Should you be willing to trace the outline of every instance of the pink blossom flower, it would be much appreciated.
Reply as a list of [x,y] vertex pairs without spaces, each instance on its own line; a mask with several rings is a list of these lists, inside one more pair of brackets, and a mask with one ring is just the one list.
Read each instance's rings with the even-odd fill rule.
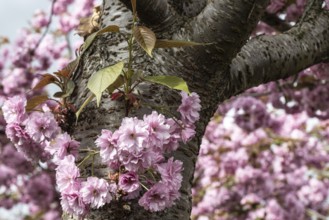
[[164,116],[160,114],[159,114],[155,111],[153,111],[150,115],[144,116],[144,121],[147,125],[147,129],[149,133],[148,139],[149,145],[153,147],[158,150],[163,151],[162,147],[164,144],[169,142],[170,134],[169,135],[170,127],[167,123],[166,125],[166,120]]
[[21,123],[25,120],[27,116],[25,110],[25,108],[27,101],[25,97],[26,96],[14,96],[5,101],[2,107],[3,114],[5,119],[8,124],[11,123]]
[[[2,78],[1,83],[3,87],[3,92],[8,95],[20,93],[24,93],[24,87],[32,85],[30,80],[31,74],[26,67],[26,63],[30,62],[30,58],[28,54],[24,55],[16,55],[21,58],[20,59],[16,61],[19,68],[14,68],[11,70],[6,69],[3,72],[4,77]],[[20,53],[24,53],[23,52],[27,53],[27,51],[21,50],[20,49]]]
[[76,178],[80,177],[80,172],[78,168],[75,164],[75,160],[74,156],[70,155],[69,155],[63,158],[63,160],[59,162],[58,166],[56,169],[56,182],[59,189],[59,191],[63,192],[65,190],[72,189],[70,188],[75,188],[80,184]]
[[83,217],[89,211],[89,207],[83,202],[82,196],[80,193],[78,188],[72,188],[68,190],[65,190],[61,195],[61,205],[64,211],[68,213],[76,215],[80,217]]
[[260,127],[268,125],[269,120],[269,116],[266,110],[265,104],[259,100],[256,99],[251,97],[243,97],[236,99],[233,104],[232,104],[236,111],[234,116],[236,124],[240,126],[242,128],[249,132],[255,130]]
[[57,220],[61,219],[61,216],[59,212],[57,211],[59,210],[47,210],[47,211],[43,216],[43,220]]
[[135,191],[139,189],[140,187],[139,181],[137,173],[133,172],[126,172],[128,173],[120,174],[119,178],[119,182],[118,184],[120,189],[124,190],[126,192],[130,193]]
[[273,199],[269,201],[266,207],[266,219],[271,220],[285,220],[284,214],[285,216],[285,210],[280,206],[276,200]]
[[173,157],[171,157],[166,163],[162,163],[156,166],[158,172],[160,173],[163,184],[164,183],[169,187],[176,190],[179,190],[183,178],[181,173],[183,169],[183,164],[181,161],[177,160],[174,161]]
[[121,150],[119,154],[119,161],[125,166],[126,170],[131,171],[137,172],[138,171],[144,170],[150,167],[158,160],[159,156],[159,154],[155,152],[148,150],[150,151],[143,151],[135,153],[132,153],[126,150]]
[[[178,143],[181,139],[180,131],[180,127],[178,126],[177,122],[172,119],[173,118],[169,118],[166,120],[166,124],[168,124],[170,128],[169,130],[169,134],[170,134],[169,138],[165,144],[164,143],[163,148],[164,152],[169,152],[177,150],[178,146],[179,148],[179,143]],[[186,138],[185,140],[187,140]]]
[[298,192],[298,194],[299,200],[303,202],[306,206],[312,205],[316,206],[321,205],[321,203],[327,199],[328,195],[328,185],[321,181],[315,178],[312,178],[307,185],[302,186]]
[[48,208],[54,199],[55,195],[55,193],[54,189],[52,185],[52,181],[51,177],[47,174],[46,173],[42,173],[39,175],[33,176],[28,182],[26,188],[26,190],[29,202],[31,202],[39,206],[39,207]]
[[20,125],[16,123],[11,123],[6,126],[6,134],[9,139],[16,145],[14,146],[22,146],[23,144],[27,144],[32,142],[31,138],[21,125]]
[[7,144],[2,150],[0,157],[0,159],[1,163],[13,169],[19,174],[23,174],[27,173],[32,172],[34,167],[32,166],[31,162],[26,159],[23,154],[18,152],[12,145],[13,144]]
[[78,19],[68,15],[61,15],[59,19],[59,21],[60,31],[64,34],[66,34],[73,30],[78,24],[79,26],[79,21]]
[[241,200],[241,205],[247,206],[259,203],[263,200],[256,194],[252,193],[245,195]]
[[45,12],[41,10],[37,10],[34,14],[33,18],[31,22],[33,27],[37,29],[39,29],[47,26],[49,22],[49,18],[48,18],[46,13]]
[[39,159],[43,160],[47,159],[49,155],[44,152],[44,148],[41,144],[34,142],[24,129],[19,124],[13,123],[11,123],[6,126],[6,134],[9,139],[15,144],[15,146],[18,150],[20,152],[29,160],[38,161]]
[[67,11],[69,5],[73,3],[75,1],[73,0],[57,0],[54,5],[53,13],[56,15],[62,14],[63,13]]
[[169,190],[166,184],[162,183],[157,183],[148,190],[139,200],[139,205],[143,207],[147,210],[154,212],[161,211],[168,207],[172,205],[172,203],[169,198]]
[[269,4],[266,9],[267,11],[268,12],[274,14],[280,11],[285,6],[286,2],[286,0],[271,0],[270,6]]
[[92,13],[92,9],[94,8],[95,4],[95,0],[80,0],[79,4],[75,11],[73,12],[74,16],[75,17],[79,18],[83,17],[87,17],[88,16]]
[[291,219],[302,220],[307,219],[306,214],[307,216],[304,204],[293,194],[295,193],[288,193],[285,198],[284,201],[284,205],[285,207],[289,207],[289,209],[286,213],[285,219]]
[[51,154],[56,156],[56,159],[62,159],[66,156],[68,155],[72,155],[75,157],[77,157],[78,153],[78,149],[80,145],[80,143],[72,139],[71,136],[66,133],[65,133],[57,136],[54,141],[49,144],[45,149],[46,150]]
[[85,204],[89,204],[93,208],[99,208],[112,200],[112,197],[108,190],[110,190],[109,185],[104,179],[102,179],[95,177],[88,177],[86,182],[82,182],[82,188],[80,189],[80,193]]
[[186,143],[192,139],[196,133],[195,128],[195,126],[193,125],[188,125],[184,127],[181,131],[181,138],[184,143]]
[[146,143],[148,137],[148,133],[146,124],[142,121],[137,119],[138,118],[124,118],[120,127],[118,131],[117,129],[116,135],[118,135],[118,139],[117,144],[119,149],[122,150],[127,150],[131,153],[136,153],[140,152],[146,147],[147,147],[145,143]]
[[98,137],[95,142],[96,146],[100,148],[100,154],[103,163],[108,163],[117,160],[118,155],[117,154],[116,141],[112,134],[112,132],[108,130],[103,129],[102,132],[101,136]]
[[240,167],[241,171],[241,175],[243,174],[248,175],[248,172],[252,170],[246,170],[244,173],[245,167],[243,167],[247,164],[249,157],[247,152],[245,148],[240,148],[235,151],[231,151],[224,155],[226,156],[222,158],[221,169],[221,175],[227,175],[234,174]]
[[56,137],[56,135],[60,132],[60,128],[58,126],[53,114],[50,112],[40,113],[42,112],[34,112],[28,117],[26,125],[26,129],[27,133],[31,136],[33,140],[37,142],[41,142],[45,140],[50,140]]
[[61,219],[61,214],[58,210],[54,209],[50,209],[52,210],[47,210],[47,211],[43,216],[43,220],[57,220]]
[[194,124],[198,119],[199,121],[199,112],[201,109],[200,100],[198,94],[194,93],[194,92],[189,95],[185,92],[181,92],[182,100],[182,102],[178,109],[181,115],[181,120],[186,124]]
[[5,186],[9,186],[12,180],[17,174],[15,170],[14,169],[2,164],[0,164],[0,185]]

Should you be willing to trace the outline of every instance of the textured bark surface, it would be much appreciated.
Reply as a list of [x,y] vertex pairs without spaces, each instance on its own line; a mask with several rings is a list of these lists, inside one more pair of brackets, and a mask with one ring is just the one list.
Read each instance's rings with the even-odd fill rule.
[[252,39],[245,45],[237,56],[232,62],[230,72],[231,79],[227,89],[227,94],[237,93],[253,86],[272,81],[289,77],[296,74],[300,71],[316,63],[324,62],[328,62],[329,58],[329,32],[328,28],[329,20],[329,15],[328,11],[321,11],[318,15],[310,17],[299,26],[293,28],[285,33],[274,36],[262,36]]
[[[219,102],[249,87],[288,76],[296,73],[300,70],[321,61],[322,57],[328,56],[329,46],[325,39],[329,39],[328,27],[329,21],[327,12],[322,12],[305,20],[300,28],[295,28],[287,33],[273,37],[259,37],[246,43],[252,31],[258,23],[269,0],[168,0],[137,0],[137,10],[142,22],[154,30],[158,38],[189,40],[212,43],[208,46],[179,49],[163,49],[155,50],[153,59],[149,58],[143,51],[138,51],[135,57],[134,68],[144,70],[145,75],[175,75],[184,78],[187,82],[191,91],[195,91],[200,95],[202,103],[201,119],[197,126],[197,137],[187,145],[181,145],[174,157],[184,162],[183,184],[181,188],[181,199],[170,209],[157,213],[151,213],[146,211],[138,205],[137,201],[121,202],[113,203],[99,210],[94,210],[85,219],[141,219],[184,220],[190,218],[191,204],[191,183],[193,178],[194,168],[204,130]],[[70,100],[79,107],[88,96],[86,86],[89,77],[99,69],[128,58],[127,45],[125,38],[121,35],[112,33],[98,37],[84,55],[74,77],[77,88]],[[92,101],[80,116],[78,124],[74,126],[73,135],[80,141],[82,146],[93,148],[95,140],[102,129],[114,130],[119,126],[125,114],[125,105],[120,102],[110,101],[108,94],[104,94],[99,109]],[[114,24],[120,26],[121,33],[128,33],[132,18],[128,0],[104,0],[101,23],[103,27]],[[177,92],[158,86],[147,84],[141,84],[137,89],[149,104],[167,106],[174,112],[180,103],[180,98]],[[97,174],[106,175],[106,167],[96,161],[95,169]],[[141,116],[152,111],[148,108],[142,107],[129,116]],[[90,175],[90,165],[85,167],[84,173]],[[63,219],[75,219],[69,215]]]

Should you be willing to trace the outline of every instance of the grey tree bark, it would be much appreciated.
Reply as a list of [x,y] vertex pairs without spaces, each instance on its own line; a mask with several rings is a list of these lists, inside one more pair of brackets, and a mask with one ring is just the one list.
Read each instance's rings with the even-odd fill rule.
[[[157,213],[151,213],[146,211],[138,205],[137,201],[122,201],[113,203],[98,210],[93,210],[87,219],[127,219],[136,220],[143,219],[182,220],[190,218],[191,206],[191,184],[200,144],[204,129],[220,102],[253,86],[287,77],[297,73],[301,70],[319,62],[329,61],[329,12],[318,7],[322,1],[312,4],[301,22],[290,30],[276,36],[260,36],[248,41],[252,31],[262,16],[270,0],[137,0],[137,11],[141,22],[153,30],[159,38],[190,40],[202,42],[214,43],[207,46],[179,49],[160,49],[155,51],[153,60],[139,50],[135,57],[134,67],[143,70],[146,75],[175,75],[184,78],[187,82],[191,91],[195,91],[200,95],[202,103],[201,119],[197,126],[197,134],[193,141],[186,145],[182,144],[173,156],[184,163],[184,178],[181,190],[181,199],[170,209]],[[112,33],[98,37],[84,55],[74,77],[77,88],[71,100],[76,106],[80,106],[87,97],[86,83],[91,74],[106,66],[128,58],[127,45],[125,39],[120,35]],[[73,125],[72,134],[80,141],[82,146],[94,148],[94,141],[102,129],[114,130],[119,126],[125,114],[125,107],[123,103],[110,100],[109,96],[105,93],[99,109],[93,101],[84,111],[80,117],[77,125]],[[103,10],[101,20],[102,27],[113,24],[120,26],[121,32],[128,33],[132,18],[130,10],[130,0],[103,0]],[[174,112],[180,102],[178,93],[159,86],[142,84],[137,89],[150,104],[167,106]],[[152,111],[145,107],[132,111],[131,116],[141,116]],[[106,167],[97,161],[95,167],[98,174],[106,174]],[[85,167],[84,174],[90,174],[90,165]],[[75,219],[67,215],[64,219]]]

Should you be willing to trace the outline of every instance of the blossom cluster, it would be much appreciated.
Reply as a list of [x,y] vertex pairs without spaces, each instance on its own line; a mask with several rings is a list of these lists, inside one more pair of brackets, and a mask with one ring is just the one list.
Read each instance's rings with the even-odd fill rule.
[[23,153],[25,157],[31,160],[36,161],[40,160],[44,161],[48,160],[50,155],[45,151],[45,149],[55,137],[59,134],[60,130],[55,119],[53,114],[49,111],[44,113],[36,111],[29,114],[26,113],[25,108],[27,102],[25,96],[14,96],[5,101],[2,108],[4,118],[7,124],[6,127],[6,135],[16,147],[19,152]]
[[325,169],[329,162],[328,139],[323,133],[324,122],[310,118],[305,112],[291,115],[269,109],[263,102],[251,97],[241,97],[230,103],[226,103],[228,111],[222,111],[208,126],[202,143],[195,174],[196,184],[193,190],[194,200],[193,219],[215,219],[282,220],[288,219],[297,220],[308,219],[310,211],[319,213],[327,216],[329,208],[326,202],[329,196],[329,180],[322,175],[321,170]]
[[[35,112],[28,114],[25,109],[27,101],[24,95],[18,95],[12,97],[5,101],[2,107],[3,116],[6,123],[5,131],[7,136],[11,142],[1,147],[0,184],[3,190],[0,203],[2,207],[11,208],[17,203],[25,204],[29,204],[29,214],[32,216],[42,212],[45,219],[60,219],[60,208],[57,204],[58,195],[54,187],[55,177],[51,171],[52,163],[50,160],[50,154],[44,150],[53,138],[59,134],[60,130],[52,113],[47,111],[47,106],[42,107],[46,112]],[[38,162],[38,161],[43,162],[43,167]]]
[[[0,107],[4,106],[3,113],[7,116],[0,115],[0,179],[0,214],[2,218],[9,219],[37,218],[47,220],[61,220],[61,211],[58,194],[55,189],[54,164],[48,160],[52,155],[44,149],[49,147],[48,143],[59,131],[55,121],[47,106],[43,106],[48,113],[35,112],[29,115],[25,111],[26,100],[35,95],[40,94],[40,91],[31,91],[31,87],[40,79],[41,74],[48,72],[50,68],[61,69],[73,58],[74,52],[81,44],[82,40],[71,43],[72,31],[79,22],[80,18],[91,14],[97,0],[83,0],[79,1],[69,0],[59,0],[55,2],[51,19],[50,13],[43,10],[37,10],[27,26],[17,33],[16,39],[8,39],[0,43]],[[7,98],[11,99],[3,106]]]
[[[136,198],[142,195],[138,203],[149,211],[160,211],[173,205],[174,201],[179,198],[179,191],[182,180],[182,162],[173,158],[165,159],[164,155],[177,149],[179,141],[188,142],[194,135],[195,122],[199,119],[199,112],[201,108],[199,96],[195,93],[189,94],[182,92],[182,103],[178,109],[181,115],[181,120],[169,118],[154,111],[149,115],[145,115],[143,120],[136,118],[124,118],[120,127],[115,131],[103,130],[101,136],[96,139],[95,143],[100,149],[100,155],[102,162],[108,165],[112,172],[118,174],[118,179],[112,182],[105,179],[92,176],[86,179],[81,176],[79,169],[75,162],[78,157],[80,143],[74,140],[66,133],[61,133],[53,114],[47,106],[42,107],[43,112],[36,111],[29,114],[25,111],[27,101],[24,96],[14,96],[4,102],[2,109],[6,124],[6,132],[7,136],[20,152],[28,159],[34,161],[49,161],[52,157],[52,161],[56,166],[56,180],[57,188],[61,195],[61,204],[64,211],[79,216],[83,216],[91,209],[98,208],[111,201],[114,197],[128,199]],[[35,177],[35,184],[32,178],[29,184],[35,185],[44,181],[51,181],[48,176],[43,175]],[[12,175],[11,170],[3,170],[7,175],[0,179],[7,181],[4,177]],[[50,194],[47,198],[51,201],[54,196]],[[37,201],[38,196],[31,198]],[[143,195],[143,187],[147,190]]]
[[[161,211],[173,205],[175,201],[179,198],[179,190],[181,186],[182,178],[183,163],[173,158],[166,159],[164,155],[177,149],[180,141],[186,142],[190,140],[196,132],[189,131],[194,128],[194,124],[199,118],[199,112],[201,108],[199,97],[196,93],[187,94],[182,92],[182,103],[177,110],[181,113],[181,120],[167,118],[163,115],[155,111],[141,119],[127,117],[123,119],[120,127],[113,132],[109,130],[102,130],[102,134],[96,139],[95,144],[100,150],[99,152],[102,162],[108,166],[110,170],[110,176],[118,176],[114,179],[107,179],[100,177],[88,177],[86,180],[82,177],[78,167],[75,163],[76,158],[74,151],[69,155],[64,156],[57,164],[56,175],[57,187],[61,194],[61,203],[64,211],[79,216],[84,216],[91,209],[99,208],[115,199],[117,200],[122,199],[126,200],[139,198],[139,205],[150,211]],[[55,139],[53,146],[64,145],[63,137]]]

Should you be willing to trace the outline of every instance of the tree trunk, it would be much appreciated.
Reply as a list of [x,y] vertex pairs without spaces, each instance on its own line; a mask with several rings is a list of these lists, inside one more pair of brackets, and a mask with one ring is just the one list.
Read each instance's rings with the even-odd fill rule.
[[[316,63],[328,59],[329,43],[329,29],[329,14],[318,7],[308,11],[309,16],[296,28],[275,37],[259,37],[247,42],[248,38],[260,19],[267,5],[269,0],[137,0],[137,11],[141,22],[153,30],[158,38],[189,40],[207,43],[213,43],[211,45],[180,49],[159,49],[154,51],[154,58],[150,58],[140,49],[135,56],[134,68],[143,70],[145,75],[175,75],[184,78],[188,84],[191,91],[196,92],[200,95],[202,107],[201,118],[197,125],[197,136],[186,145],[182,144],[172,156],[184,162],[183,180],[180,199],[173,207],[162,212],[153,213],[146,211],[138,205],[137,201],[130,201],[114,202],[98,210],[94,210],[85,218],[90,219],[153,219],[177,219],[182,220],[190,218],[191,206],[191,187],[196,159],[205,127],[216,109],[219,102],[252,86],[286,77]],[[98,37],[83,56],[80,64],[73,77],[77,87],[71,100],[78,108],[87,97],[88,93],[86,86],[88,79],[93,73],[102,68],[128,58],[127,44],[122,35],[111,33]],[[125,113],[124,103],[111,100],[108,94],[104,94],[99,109],[94,102],[87,106],[81,115],[77,124],[73,126],[72,135],[81,142],[81,146],[93,148],[95,140],[100,133],[102,129],[114,130],[118,128]],[[104,0],[101,26],[118,25],[122,33],[128,33],[132,17],[130,10],[130,0]],[[174,112],[180,104],[180,98],[177,92],[159,86],[141,83],[137,89],[147,102],[154,105],[167,106]],[[140,117],[150,112],[150,108],[142,107],[128,115]],[[95,166],[97,174],[106,175],[107,168],[98,161]],[[83,172],[90,175],[90,167],[86,166]],[[67,215],[64,219],[75,219]],[[269,66],[269,62],[276,64]]]

